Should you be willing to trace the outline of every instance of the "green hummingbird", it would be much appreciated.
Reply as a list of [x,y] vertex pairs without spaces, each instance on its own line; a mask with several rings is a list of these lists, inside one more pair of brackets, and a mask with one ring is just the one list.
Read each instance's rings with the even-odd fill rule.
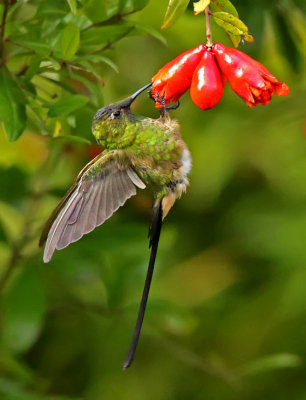
[[84,235],[103,223],[121,206],[132,196],[136,195],[136,188],[143,189],[147,186],[151,187],[154,194],[154,201],[151,222],[148,235],[151,252],[143,294],[129,352],[123,366],[124,370],[129,367],[134,357],[141,330],[155,262],[162,222],[175,202],[185,191],[188,184],[187,176],[191,168],[191,159],[189,151],[181,136],[178,122],[171,119],[164,105],[160,118],[156,119],[136,115],[131,112],[130,107],[138,95],[152,85],[148,84],[124,100],[106,106],[98,110],[93,118],[92,131],[98,143],[104,147],[104,151],[87,164],[79,174],[75,183],[53,212],[45,226],[40,239],[40,247],[45,244],[43,262],[49,262],[55,250],[59,250],[78,240]]

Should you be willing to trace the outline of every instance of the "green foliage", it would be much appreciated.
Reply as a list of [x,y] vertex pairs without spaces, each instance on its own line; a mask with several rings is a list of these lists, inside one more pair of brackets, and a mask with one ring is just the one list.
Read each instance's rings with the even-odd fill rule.
[[[50,264],[42,264],[42,251],[37,245],[43,224],[89,159],[92,117],[98,107],[129,95],[149,81],[159,68],[185,50],[205,41],[204,16],[194,17],[191,6],[164,35],[168,48],[161,43],[159,28],[165,12],[165,0],[139,1],[44,1],[11,1],[5,31],[4,52],[5,66],[1,65],[0,140],[0,261],[1,320],[0,345],[0,400],[83,400],[178,399],[259,400],[266,398],[274,400],[303,399],[305,390],[306,249],[306,152],[304,130],[306,82],[305,77],[306,32],[301,1],[268,1],[236,0],[235,5],[256,39],[254,44],[244,44],[243,50],[265,64],[273,74],[290,85],[290,97],[274,97],[269,105],[250,109],[226,86],[224,96],[217,108],[203,113],[184,95],[179,109],[170,113],[180,122],[182,134],[192,153],[193,165],[188,191],[171,211],[164,224],[144,329],[133,367],[123,373],[121,368],[134,325],[148,259],[147,227],[150,217],[151,193],[141,191],[101,227],[67,248],[57,252]],[[80,45],[69,61],[62,56],[62,34],[71,23],[80,29]],[[133,106],[134,112],[157,117],[151,101],[143,94]],[[231,45],[226,33],[211,17],[214,41]],[[8,132],[15,138],[22,130],[22,109],[26,110],[26,132],[13,144],[7,140]],[[214,9],[211,1],[211,12],[232,12],[227,9]],[[141,12],[122,16],[144,6]]]
[[9,139],[13,141],[17,139],[22,133],[25,127],[26,120],[25,105],[25,97],[18,84],[10,74],[6,67],[2,67],[0,70],[0,116],[5,126]]
[[[2,60],[0,68],[0,118],[4,124],[6,132],[10,140],[17,140],[27,127],[38,125],[39,129],[52,136],[51,124],[46,115],[51,116],[53,111],[48,113],[51,101],[64,99],[68,111],[72,114],[81,107],[85,109],[85,102],[77,107],[75,97],[85,94],[90,100],[86,106],[89,111],[102,105],[101,83],[107,66],[116,69],[116,65],[111,58],[110,49],[119,40],[130,35],[142,35],[147,34],[163,38],[151,28],[134,22],[127,16],[140,10],[147,4],[147,0],[110,0],[106,2],[102,0],[55,0],[51,2],[40,0],[33,0],[29,2],[22,0],[17,1],[5,0],[2,5],[2,12],[6,15],[2,28],[3,34],[0,38],[0,55]],[[67,117],[62,125],[67,127],[62,131],[62,135],[69,135],[73,129],[72,119]]]
[[163,29],[167,29],[171,28],[184,12],[188,6],[189,0],[169,0],[169,4],[163,21],[162,28]]

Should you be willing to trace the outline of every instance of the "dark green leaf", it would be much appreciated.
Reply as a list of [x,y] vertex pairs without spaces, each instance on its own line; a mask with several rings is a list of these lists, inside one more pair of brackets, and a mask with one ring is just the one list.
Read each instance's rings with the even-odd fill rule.
[[81,108],[88,103],[88,98],[84,96],[80,95],[71,95],[71,96],[60,99],[60,100],[52,105],[49,110],[48,115],[50,117],[56,117],[65,116]]
[[26,47],[40,55],[44,56],[48,56],[53,49],[52,48],[50,45],[42,42],[32,41],[28,40],[18,39],[18,43],[21,45],[26,46]]
[[171,28],[176,22],[179,18],[184,12],[188,6],[189,0],[169,0],[168,8],[167,9],[162,25],[161,29],[165,30]]
[[0,117],[4,124],[8,136],[11,141],[17,140],[24,130],[26,123],[25,98],[23,93],[18,86],[16,82],[12,77],[8,70],[4,67],[0,67]]
[[8,347],[14,352],[19,353],[28,349],[36,340],[41,328],[46,306],[46,302],[45,295],[43,290],[42,283],[39,278],[37,269],[32,267],[28,267],[23,272],[16,283],[10,289],[6,294],[3,300],[3,325],[2,329],[3,339]]
[[62,33],[61,40],[61,51],[63,59],[68,60],[70,60],[74,55],[77,51],[79,46],[80,40],[80,31],[78,27],[78,26],[73,23],[69,23],[65,28]]

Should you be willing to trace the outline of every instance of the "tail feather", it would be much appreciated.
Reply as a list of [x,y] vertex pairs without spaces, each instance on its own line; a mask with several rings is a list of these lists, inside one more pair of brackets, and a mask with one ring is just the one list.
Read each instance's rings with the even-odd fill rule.
[[136,350],[141,330],[144,317],[151,283],[154,270],[155,261],[157,252],[161,229],[163,216],[162,203],[161,199],[157,199],[153,207],[151,223],[149,229],[149,234],[148,236],[150,241],[149,244],[151,251],[149,263],[144,287],[143,292],[136,323],[134,330],[132,339],[128,353],[125,361],[123,365],[123,369],[127,369],[131,364],[135,355]]

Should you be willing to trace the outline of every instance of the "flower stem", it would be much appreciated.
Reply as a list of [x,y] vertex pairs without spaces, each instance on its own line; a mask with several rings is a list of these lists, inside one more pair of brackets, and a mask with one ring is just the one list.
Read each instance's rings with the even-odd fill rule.
[[205,9],[206,27],[206,38],[207,40],[206,45],[209,49],[210,48],[213,46],[212,37],[212,33],[210,23],[210,13],[209,6]]
[[5,36],[4,38],[5,32],[5,27],[8,10],[9,6],[9,2],[8,0],[4,0],[4,6],[3,11],[2,18],[0,26],[0,57],[2,58],[3,51],[4,49],[4,44]]

